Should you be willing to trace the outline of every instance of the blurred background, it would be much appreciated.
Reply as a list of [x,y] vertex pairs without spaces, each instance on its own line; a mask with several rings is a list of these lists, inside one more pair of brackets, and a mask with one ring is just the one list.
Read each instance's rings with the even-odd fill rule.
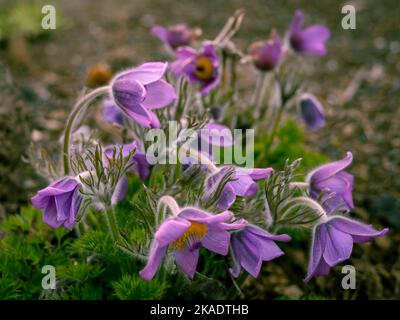
[[[76,98],[85,86],[92,87],[107,81],[113,72],[150,60],[168,59],[159,40],[152,36],[149,30],[153,24],[167,25],[183,22],[189,26],[202,28],[204,38],[213,39],[229,16],[238,8],[244,8],[246,15],[241,31],[236,38],[237,45],[245,50],[252,41],[266,39],[274,28],[283,37],[297,8],[306,13],[306,24],[324,23],[332,30],[332,36],[328,44],[329,53],[326,57],[306,61],[306,80],[309,88],[323,103],[328,115],[328,125],[318,133],[306,136],[307,142],[313,148],[333,159],[341,158],[347,150],[351,150],[355,158],[351,171],[356,177],[354,196],[357,208],[353,211],[356,216],[377,226],[389,226],[391,230],[388,236],[355,248],[355,253],[350,263],[357,267],[357,290],[341,290],[340,266],[332,271],[338,275],[306,284],[302,283],[303,267],[307,259],[307,251],[288,248],[286,264],[281,262],[266,264],[262,276],[256,280],[249,280],[245,287],[245,295],[249,298],[296,298],[301,296],[328,298],[400,298],[400,178],[400,75],[400,42],[399,27],[400,5],[397,0],[317,1],[218,0],[208,1],[135,0],[85,1],[80,0],[58,1],[0,0],[0,219],[18,212],[29,201],[29,197],[43,182],[25,160],[27,149],[31,142],[43,145],[49,150],[56,150],[68,113]],[[41,25],[41,7],[49,3],[56,8],[57,30],[42,30]],[[357,11],[356,30],[343,30],[341,8],[347,4],[353,5]],[[253,75],[243,74],[240,81],[243,88],[254,85]]]

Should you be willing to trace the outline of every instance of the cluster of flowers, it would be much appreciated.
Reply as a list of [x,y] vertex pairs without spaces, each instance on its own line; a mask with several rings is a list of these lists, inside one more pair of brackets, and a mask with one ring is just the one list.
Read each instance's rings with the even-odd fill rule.
[[[230,272],[236,278],[243,269],[256,278],[259,274],[263,261],[269,261],[284,254],[275,241],[287,242],[292,239],[286,234],[273,234],[249,219],[236,219],[231,209],[238,197],[251,199],[258,195],[258,180],[268,180],[273,172],[273,168],[243,168],[235,166],[216,166],[212,159],[212,155],[208,155],[204,161],[207,174],[204,184],[203,203],[217,194],[218,198],[211,211],[188,205],[181,208],[173,197],[167,194],[162,196],[158,202],[159,207],[167,208],[170,214],[156,226],[146,265],[140,273],[145,280],[152,280],[169,248],[173,251],[176,264],[190,278],[194,277],[199,257],[199,249],[204,248],[224,256],[230,252],[234,262]],[[32,199],[33,206],[43,210],[43,221],[54,228],[62,226],[71,229],[77,223],[83,200],[92,196],[86,189],[85,177],[94,175],[95,167],[71,177],[70,143],[75,121],[92,100],[102,95],[106,95],[103,112],[104,120],[123,127],[127,120],[132,120],[137,128],[162,128],[163,124],[157,115],[157,110],[168,106],[182,98],[173,85],[162,79],[169,68],[167,63],[149,62],[115,75],[109,86],[96,89],[80,99],[72,111],[68,121],[63,142],[64,173],[62,177],[38,192]],[[387,233],[387,229],[379,231],[370,226],[339,214],[351,210],[354,206],[352,196],[354,177],[344,170],[352,163],[352,155],[349,151],[344,159],[320,166],[308,174],[305,182],[293,183],[292,188],[301,186],[302,195],[296,204],[310,208],[318,213],[318,219],[313,225],[311,253],[306,281],[317,275],[326,275],[332,267],[351,257],[353,243],[361,243]],[[204,42],[199,50],[187,46],[200,34],[198,30],[189,29],[182,24],[166,28],[155,26],[152,31],[177,58],[169,67],[178,80],[184,79],[195,85],[199,85],[198,97],[207,96],[220,85],[221,77],[220,49],[223,38],[227,47],[231,45],[230,38],[225,36],[237,26],[231,20],[231,29],[227,28],[217,40]],[[276,33],[268,41],[254,43],[248,50],[255,67],[263,73],[276,70],[289,51],[307,55],[318,56],[327,54],[325,43],[329,37],[329,31],[325,26],[316,25],[303,29],[303,14],[298,10],[288,32],[287,41],[283,41]],[[153,170],[146,158],[143,141],[136,139],[130,144],[108,147],[101,151],[101,162],[105,170],[112,171],[118,161],[126,161],[125,170],[118,170],[117,180],[109,191],[105,186],[99,188],[103,209],[113,206],[126,197],[128,185],[126,171],[135,172],[143,181],[147,181]],[[313,96],[305,95],[300,100],[300,107],[305,121],[311,129],[317,129],[324,125],[325,119],[321,106]],[[226,127],[209,119],[205,125],[211,128],[222,129]],[[104,190],[108,190],[109,199],[104,200]],[[117,239],[118,235],[112,226],[113,238]]]

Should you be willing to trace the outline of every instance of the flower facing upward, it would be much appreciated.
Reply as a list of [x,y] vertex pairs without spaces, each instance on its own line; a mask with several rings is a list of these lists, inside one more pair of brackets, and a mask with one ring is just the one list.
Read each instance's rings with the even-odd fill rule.
[[326,221],[315,226],[313,232],[311,255],[308,267],[308,272],[305,281],[308,282],[313,276],[328,275],[330,268],[346,260],[350,257],[352,251],[353,243],[362,243],[370,241],[372,238],[384,236],[388,232],[388,228],[381,231],[375,230],[372,226],[364,224],[354,220],[340,216],[333,216]]
[[196,35],[196,30],[190,29],[184,24],[177,24],[167,27],[167,28],[157,25],[152,28],[151,32],[165,44],[169,48],[173,50],[177,49],[178,47],[190,45],[191,42],[195,39]]
[[353,157],[351,152],[348,152],[344,159],[326,164],[319,167],[309,173],[306,180],[308,181],[310,189],[310,194],[312,198],[317,199],[322,191],[328,198],[325,202],[325,206],[328,211],[331,211],[336,208],[343,207],[346,209],[350,209],[354,208],[354,205],[352,197],[352,193],[354,181],[354,176],[344,171],[345,168],[349,166],[352,162]]
[[[265,179],[270,175],[273,170],[272,168],[243,168],[235,167],[231,179],[234,181],[228,181],[223,188],[219,199],[216,205],[216,207],[222,210],[226,210],[230,208],[235,201],[237,196],[246,197],[250,197],[256,195],[258,188],[257,184],[255,180]],[[206,200],[212,197],[230,168],[229,166],[225,166],[212,173],[208,177],[205,182],[205,191],[206,189],[205,198]]]
[[168,64],[159,62],[151,62],[140,65],[139,67],[131,69],[116,75],[111,84],[111,96],[118,107],[128,116],[143,126],[149,128],[160,128],[161,126],[157,116],[151,110],[165,107],[176,99],[175,89],[168,83],[161,79],[166,71]]
[[244,269],[254,277],[258,277],[263,261],[270,261],[284,254],[284,252],[276,245],[274,241],[280,241],[287,242],[292,239],[286,234],[276,235],[271,234],[264,230],[254,225],[249,225],[241,230],[233,232],[231,236],[231,243],[234,265],[230,270],[230,271],[234,277],[238,277],[242,267]]
[[270,71],[274,69],[279,63],[281,59],[283,50],[282,49],[282,42],[278,35],[273,35],[273,37],[266,41],[259,41],[252,44],[249,49],[249,52],[252,57],[252,61],[257,68],[262,71]]
[[36,195],[31,200],[35,207],[44,211],[43,216],[43,222],[54,228],[60,227],[62,225],[66,228],[71,230],[75,222],[76,216],[79,210],[81,202],[83,198],[79,190],[81,185],[77,178],[73,177],[64,177],[54,182],[47,187],[38,191]]
[[156,232],[154,238],[147,263],[144,269],[140,271],[141,277],[146,280],[151,280],[155,275],[168,248],[173,250],[177,266],[186,274],[191,278],[194,276],[199,258],[199,248],[203,247],[218,254],[227,255],[229,247],[230,237],[228,230],[241,228],[247,224],[243,221],[236,223],[228,223],[233,217],[233,212],[227,211],[215,215],[199,209],[187,207],[181,210],[173,217],[166,220],[162,223]]
[[198,52],[194,49],[187,46],[176,51],[176,55],[178,59],[171,64],[172,71],[178,76],[183,75],[187,77],[190,82],[201,84],[201,94],[206,95],[209,91],[217,86],[220,80],[218,69],[219,63],[218,55],[213,44],[205,44],[203,47],[201,52]]
[[301,115],[304,121],[308,127],[311,131],[315,131],[325,126],[326,122],[323,108],[319,101],[312,95],[308,94],[303,94],[300,99],[299,106]]
[[304,18],[302,11],[298,10],[296,13],[289,30],[289,39],[291,46],[295,51],[306,55],[317,56],[322,56],[327,54],[327,50],[325,44],[330,36],[330,31],[326,26],[322,25],[313,25],[304,29],[302,29]]

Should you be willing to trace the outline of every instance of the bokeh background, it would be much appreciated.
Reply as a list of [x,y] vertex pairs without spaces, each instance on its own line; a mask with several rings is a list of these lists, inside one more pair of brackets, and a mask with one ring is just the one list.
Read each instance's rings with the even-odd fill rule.
[[[245,48],[253,41],[266,38],[274,27],[283,36],[296,9],[302,9],[306,14],[307,23],[324,23],[332,30],[332,37],[328,44],[329,54],[325,57],[305,62],[306,80],[309,88],[323,103],[328,115],[328,125],[322,130],[306,137],[307,143],[315,149],[333,159],[342,157],[347,150],[351,150],[355,157],[351,171],[356,177],[354,196],[356,205],[355,216],[379,226],[388,226],[392,229],[387,237],[378,239],[372,244],[357,246],[351,262],[357,269],[357,290],[342,290],[340,267],[335,269],[329,279],[319,279],[306,285],[301,281],[308,255],[306,250],[288,249],[286,262],[266,264],[261,277],[247,282],[244,291],[247,298],[288,298],[311,297],[347,299],[358,298],[400,298],[400,181],[399,177],[400,169],[400,42],[399,27],[400,5],[397,0],[318,1],[216,0],[208,1],[188,0],[182,1],[160,0],[34,1],[0,0],[0,219],[18,212],[29,200],[29,195],[44,183],[25,159],[31,142],[44,145],[49,150],[55,150],[69,111],[79,92],[87,85],[92,85],[93,71],[112,72],[149,60],[168,59],[160,43],[148,30],[154,24],[167,25],[182,22],[202,28],[204,38],[214,38],[229,16],[238,8],[243,8],[247,14],[236,40],[240,48]],[[48,31],[41,30],[41,7],[46,4],[54,5],[57,12],[57,29]],[[346,4],[352,4],[357,10],[356,30],[343,30],[341,26],[341,8]],[[253,75],[243,74],[242,87],[252,86]]]

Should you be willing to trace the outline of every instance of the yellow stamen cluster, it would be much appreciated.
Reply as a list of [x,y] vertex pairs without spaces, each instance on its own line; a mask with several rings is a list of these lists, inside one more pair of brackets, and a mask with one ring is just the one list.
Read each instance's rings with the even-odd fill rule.
[[195,67],[196,65],[195,75],[201,80],[207,81],[212,80],[214,75],[212,62],[211,61],[208,57],[200,57],[196,59]]
[[207,231],[207,224],[191,221],[191,225],[189,227],[180,238],[179,238],[171,244],[175,249],[181,251],[188,247],[190,244],[199,241],[206,235]]

